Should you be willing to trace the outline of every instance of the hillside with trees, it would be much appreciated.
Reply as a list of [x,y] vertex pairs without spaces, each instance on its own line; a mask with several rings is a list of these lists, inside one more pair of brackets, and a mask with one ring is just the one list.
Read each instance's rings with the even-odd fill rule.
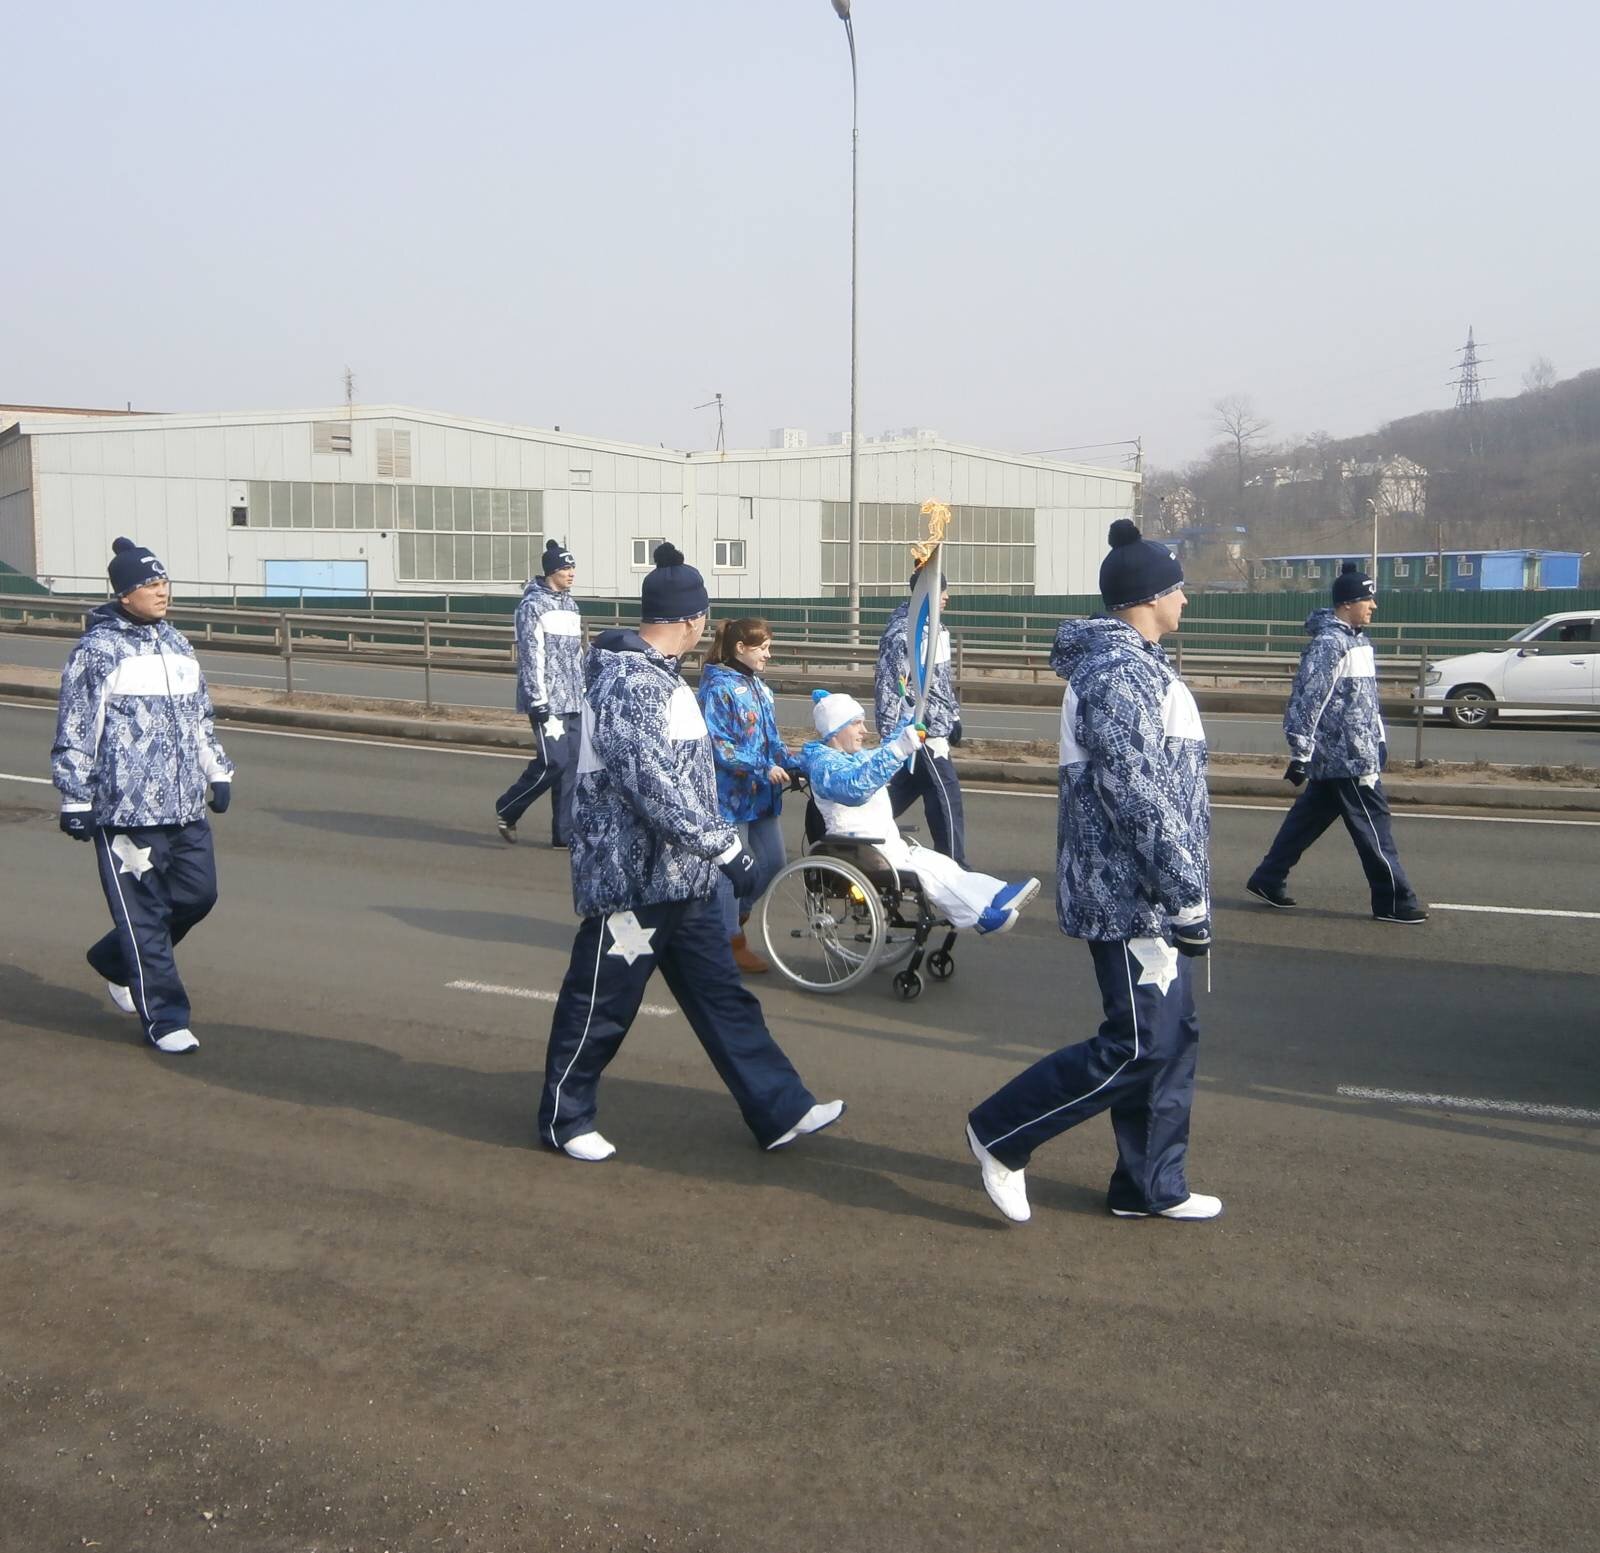
[[[1521,394],[1401,419],[1359,436],[1336,440],[1321,433],[1274,443],[1267,418],[1242,394],[1219,400],[1212,407],[1218,441],[1206,456],[1181,470],[1150,470],[1143,489],[1147,531],[1195,538],[1190,569],[1202,581],[1241,581],[1251,576],[1250,561],[1264,555],[1366,550],[1376,507],[1382,550],[1530,548],[1600,551],[1600,369],[1558,382],[1548,361],[1530,367]],[[1596,574],[1586,559],[1585,582]]]

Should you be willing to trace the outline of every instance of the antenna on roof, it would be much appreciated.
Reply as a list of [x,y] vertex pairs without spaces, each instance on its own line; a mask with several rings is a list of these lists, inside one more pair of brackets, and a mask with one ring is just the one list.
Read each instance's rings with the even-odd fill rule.
[[355,376],[350,366],[346,365],[343,372],[343,382],[345,398],[347,409],[347,417],[353,420],[353,405],[355,386]]
[[722,394],[718,392],[714,396],[713,400],[694,407],[696,410],[715,406],[718,412],[718,427],[716,447],[719,457],[725,457],[724,399]]

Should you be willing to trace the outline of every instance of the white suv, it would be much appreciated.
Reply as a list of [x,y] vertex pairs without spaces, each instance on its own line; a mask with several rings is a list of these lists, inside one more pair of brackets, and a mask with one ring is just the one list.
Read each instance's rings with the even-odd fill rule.
[[[1600,611],[1578,611],[1546,615],[1515,634],[1507,645],[1430,663],[1426,675],[1425,702],[1459,699],[1466,704],[1444,709],[1451,722],[1462,728],[1480,727],[1498,716],[1545,719],[1594,711],[1600,704]],[[1497,702],[1569,704],[1573,712],[1504,710]]]

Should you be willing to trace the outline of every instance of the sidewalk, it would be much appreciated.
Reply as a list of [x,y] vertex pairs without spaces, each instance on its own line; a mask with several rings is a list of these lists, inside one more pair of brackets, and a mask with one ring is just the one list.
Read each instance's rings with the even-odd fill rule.
[[[527,721],[508,710],[456,707],[427,709],[417,702],[376,702],[332,695],[211,686],[218,721],[375,738],[425,741],[461,747],[532,751]],[[1420,771],[1398,766],[1385,773],[1384,786],[1392,805],[1600,812],[1600,770],[1586,783],[1564,773],[1541,777],[1535,768],[1431,764]],[[1058,762],[1047,745],[970,740],[963,746],[956,764],[965,782],[1056,787]],[[1214,796],[1251,797],[1287,803],[1293,793],[1281,776],[1286,757],[1223,756],[1212,759],[1208,786]],[[0,696],[54,702],[58,689],[58,674],[54,671],[7,664],[0,668]],[[784,737],[798,746],[811,732],[784,729]]]

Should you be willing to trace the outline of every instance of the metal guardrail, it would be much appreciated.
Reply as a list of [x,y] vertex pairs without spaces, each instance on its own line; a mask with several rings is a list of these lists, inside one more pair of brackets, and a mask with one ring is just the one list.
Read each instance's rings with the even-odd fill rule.
[[[511,621],[484,624],[439,612],[366,614],[188,604],[174,601],[168,618],[198,643],[277,656],[283,664],[285,691],[294,692],[294,661],[307,659],[422,670],[425,706],[433,707],[432,676],[436,670],[515,674],[517,658]],[[1210,679],[1211,691],[1198,687],[1202,703],[1222,699],[1280,709],[1299,661],[1300,645],[1255,630],[1263,621],[1227,631],[1186,629],[1168,640],[1175,667],[1189,681]],[[1046,683],[1053,675],[1048,658],[1056,621],[1047,639],[1018,643],[1016,629],[958,623],[952,626],[953,677],[964,694],[986,684]],[[1426,698],[1428,666],[1434,657],[1485,649],[1483,640],[1417,639],[1377,655],[1378,679],[1391,704],[1403,699],[1404,722],[1415,726],[1416,760],[1421,763],[1423,730],[1429,717],[1472,702]],[[876,641],[852,640],[848,625],[816,623],[809,631],[780,630],[778,672],[869,674],[876,659]],[[103,599],[0,595],[0,620],[64,631],[80,630],[85,614]],[[1556,715],[1567,725],[1600,726],[1600,706],[1588,711],[1563,702],[1501,702],[1495,712]],[[1546,650],[1564,656],[1600,653],[1600,643],[1562,643]],[[1499,643],[1506,650],[1536,656],[1542,646]],[[585,636],[606,627],[586,616]],[[684,661],[694,667],[702,655],[691,652]]]

